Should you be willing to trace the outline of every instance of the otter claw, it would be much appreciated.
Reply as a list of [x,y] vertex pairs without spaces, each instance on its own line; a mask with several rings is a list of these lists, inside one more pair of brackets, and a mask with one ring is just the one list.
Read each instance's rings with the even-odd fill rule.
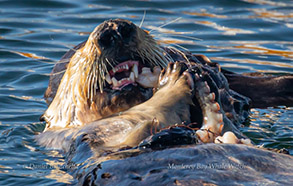
[[193,82],[193,80],[191,76],[188,72],[184,72],[187,68],[185,63],[178,62],[172,63],[174,62],[170,62],[167,68],[162,70],[160,75],[159,77],[158,88],[161,88],[167,84],[170,83],[174,84],[180,77],[183,73],[184,77],[186,77],[188,83],[191,88],[193,88],[194,87]]
[[194,82],[192,76],[189,72],[186,71],[182,74],[187,78],[187,82],[191,89],[193,90],[194,88]]

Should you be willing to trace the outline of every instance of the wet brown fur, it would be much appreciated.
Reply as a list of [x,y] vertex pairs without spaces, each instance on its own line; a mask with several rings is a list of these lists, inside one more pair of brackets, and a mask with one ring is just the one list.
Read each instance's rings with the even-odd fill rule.
[[84,143],[85,142],[90,145],[97,156],[110,149],[118,149],[125,146],[135,147],[144,139],[152,134],[152,128],[156,127],[154,121],[157,120],[160,128],[164,128],[174,124],[179,124],[183,121],[190,122],[190,105],[192,105],[192,90],[185,74],[183,76],[180,63],[170,63],[168,69],[160,78],[160,82],[164,82],[158,85],[157,90],[153,97],[145,102],[129,109],[129,110],[112,115],[103,119],[97,120],[84,126],[72,128],[66,128],[57,130],[51,129],[44,132],[37,137],[39,144],[51,148],[63,149],[66,152],[74,154],[75,148],[72,148],[80,141]]
[[[97,41],[100,38],[99,33],[102,27],[106,26],[102,24],[95,29],[90,35],[86,43],[80,45],[81,48],[76,51],[71,58],[66,70],[60,82],[56,95],[43,116],[44,120],[48,123],[47,128],[59,126],[61,127],[80,126],[91,122],[125,110],[145,101],[147,98],[137,92],[136,93],[135,99],[126,99],[119,95],[113,97],[103,90],[105,83],[105,75],[108,71],[107,65],[113,66],[117,65],[117,61],[107,58],[115,49],[105,50],[101,47]],[[135,35],[128,45],[128,49],[130,53],[136,53],[140,56],[144,63],[150,63],[149,66],[158,66],[165,67],[171,59],[167,55],[163,55],[163,51],[153,38],[143,30],[137,27],[136,29]],[[45,94],[47,97],[52,97],[52,86],[49,86]],[[111,22],[110,25],[113,29],[118,26]],[[130,22],[128,24],[134,24]]]

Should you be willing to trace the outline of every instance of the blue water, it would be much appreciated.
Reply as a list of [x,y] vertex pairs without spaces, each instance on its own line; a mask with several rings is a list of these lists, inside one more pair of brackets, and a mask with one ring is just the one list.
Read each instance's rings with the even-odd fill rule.
[[[106,19],[115,18],[121,18],[128,19],[139,25],[142,21],[145,10],[146,14],[143,23],[143,28],[151,31],[152,36],[164,43],[168,43],[177,48],[207,55],[215,62],[219,62],[224,68],[240,73],[257,71],[262,72],[293,73],[293,1],[245,0],[209,0],[185,1],[175,0],[121,1],[57,0],[44,1],[38,0],[0,0],[0,185],[31,185],[35,184],[56,185],[62,185],[72,182],[73,178],[62,167],[64,160],[62,155],[57,152],[40,147],[33,140],[35,134],[43,129],[44,125],[38,122],[39,117],[45,110],[47,106],[43,98],[43,94],[47,86],[50,72],[55,64],[68,49],[87,39],[88,35],[95,27]],[[268,147],[293,149],[293,108],[278,107],[265,109],[253,109],[249,128],[245,127],[242,131],[258,144]]]

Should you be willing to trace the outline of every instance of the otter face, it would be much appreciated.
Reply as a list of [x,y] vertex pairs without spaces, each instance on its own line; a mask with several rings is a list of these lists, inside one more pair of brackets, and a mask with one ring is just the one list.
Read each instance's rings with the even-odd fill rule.
[[95,47],[97,55],[96,63],[98,63],[99,79],[99,88],[101,93],[105,89],[120,90],[129,85],[140,86],[144,88],[151,88],[156,85],[161,68],[166,67],[167,63],[171,60],[163,50],[149,34],[129,21],[120,19],[110,20],[104,22],[95,29],[90,36],[89,39]]
[[[145,101],[152,96],[152,90],[157,84],[161,69],[167,66],[168,62],[172,61],[172,59],[157,43],[149,34],[129,21],[120,19],[106,21],[95,28],[95,29],[91,34],[84,48],[86,54],[95,54],[95,59],[92,64],[93,68],[91,74],[95,74],[96,76],[92,76],[93,80],[88,80],[89,83],[87,92],[96,91],[90,94],[96,95],[93,99],[90,99],[91,95],[87,95],[89,100],[95,100],[98,109],[102,117],[125,110]],[[91,49],[91,51],[86,50],[87,48]]]

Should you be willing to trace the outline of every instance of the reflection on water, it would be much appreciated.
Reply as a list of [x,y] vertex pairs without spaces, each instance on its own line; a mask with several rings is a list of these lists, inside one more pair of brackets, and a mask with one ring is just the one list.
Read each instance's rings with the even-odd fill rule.
[[197,24],[202,24],[213,28],[220,31],[225,31],[221,34],[225,35],[229,35],[244,34],[251,34],[255,32],[248,30],[247,30],[236,28],[231,28],[224,26],[222,26],[214,22],[206,21],[196,21]]
[[203,9],[201,9],[201,12],[186,12],[188,11],[183,12],[184,14],[196,16],[208,17],[213,18],[227,18],[227,16],[225,15],[219,15],[207,12],[207,10]]
[[280,1],[278,2],[277,0],[276,2],[267,0],[242,0],[250,3],[260,4],[261,5],[266,5],[279,6],[283,7],[288,5],[289,4],[285,3],[287,1],[284,1],[284,3]]
[[36,59],[47,59],[45,57],[41,56],[36,56],[36,55],[32,53],[28,53],[15,51],[8,51],[14,53],[15,53],[22,56],[29,58]]
[[[289,64],[285,63],[276,62],[272,62],[261,60],[257,60],[242,58],[241,59],[233,58],[215,57],[210,58],[215,61],[221,61],[232,62],[236,62],[242,64],[242,63],[246,64],[261,65],[269,65],[277,67],[293,68],[293,66]],[[278,72],[278,71],[277,71],[262,69],[255,70],[252,68],[250,69],[255,71],[270,72]],[[224,67],[229,67],[229,65],[226,66],[225,64],[221,66]]]
[[291,154],[293,153],[292,145],[293,147],[293,123],[292,125],[293,108],[291,107],[288,108],[284,107],[278,107],[280,108],[256,109],[252,109],[252,113],[250,116],[251,125],[242,129],[242,132],[248,136],[257,144],[267,147],[277,148],[281,149],[282,148],[288,148]]
[[[73,181],[73,177],[68,173],[65,170],[64,172],[65,167],[64,166],[64,162],[62,161],[58,161],[45,159],[44,161],[47,163],[46,169],[51,169],[50,173],[48,175],[44,176],[49,179],[53,179],[57,181],[57,182],[68,183],[68,184],[72,182]],[[62,169],[64,170],[61,170]]]
[[[244,44],[242,45],[234,46],[234,48],[247,49],[247,51],[243,51],[242,53],[252,54],[261,55],[277,55],[282,56],[288,58],[293,58],[293,52],[291,51],[278,50],[270,49],[264,47],[257,44]],[[292,68],[293,66],[293,65],[287,65],[287,67]]]
[[[110,1],[104,0],[100,1],[80,0],[75,1],[63,0],[50,1],[30,0],[17,0],[13,1],[3,0],[0,3],[0,164],[0,185],[10,185],[57,184],[64,184],[72,182],[72,177],[66,173],[66,168],[62,167],[64,160],[60,153],[39,147],[34,141],[34,136],[44,128],[44,124],[36,123],[47,106],[43,98],[43,94],[47,86],[50,72],[55,62],[59,60],[66,51],[86,39],[91,31],[100,23],[106,19],[115,18],[126,18],[139,25],[143,21],[142,27],[150,32],[162,44],[206,55],[223,67],[238,73],[258,71],[262,72],[293,73],[293,52],[292,32],[293,25],[292,2],[284,0],[280,1],[257,0],[219,1],[215,0],[205,1],[174,0],[170,1],[159,0],[143,1]],[[293,115],[292,108],[279,108],[254,109],[250,118],[250,127],[243,128],[243,132],[252,138],[257,144],[269,147],[292,149],[292,123]],[[146,11],[145,19],[143,20],[144,11]]]

